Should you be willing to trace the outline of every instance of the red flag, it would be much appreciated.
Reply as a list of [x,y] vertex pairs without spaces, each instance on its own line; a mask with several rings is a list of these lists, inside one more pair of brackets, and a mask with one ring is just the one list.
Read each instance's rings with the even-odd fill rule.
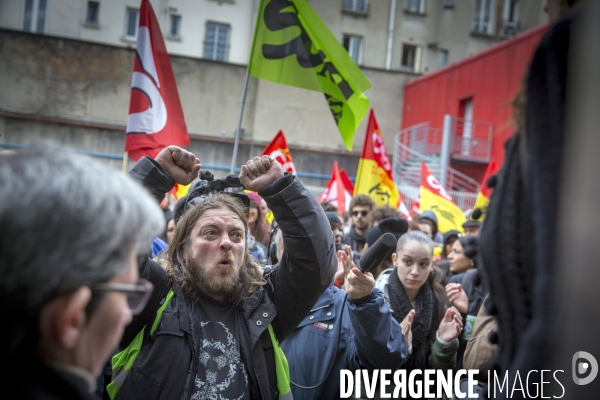
[[284,171],[285,172],[289,172],[296,175],[296,170],[288,147],[287,142],[282,130],[280,130],[271,142],[265,149],[262,153],[262,155],[267,155],[272,157],[278,161],[281,165]]
[[[352,192],[349,192],[339,171],[337,161],[334,161],[331,178],[324,192],[319,197],[318,202],[321,203],[327,201],[338,208],[338,212],[342,213],[348,210],[349,204],[352,197]],[[350,183],[348,178],[348,182]]]
[[485,173],[482,184],[474,205],[473,210],[478,209],[480,210],[482,214],[478,221],[484,221],[485,217],[486,210],[492,193],[492,189],[487,186],[487,182],[490,177],[498,172],[498,168],[496,164],[494,159],[492,159],[489,164]]
[[345,188],[347,192],[349,192],[351,198],[354,191],[354,186],[351,181],[346,172],[343,168],[339,172]]
[[136,161],[144,155],[155,157],[161,149],[169,145],[185,146],[190,144],[189,138],[179,97],[169,58],[158,22],[149,0],[142,0],[140,10],[139,25],[132,83],[132,87],[126,133],[125,150],[129,152],[129,157]]

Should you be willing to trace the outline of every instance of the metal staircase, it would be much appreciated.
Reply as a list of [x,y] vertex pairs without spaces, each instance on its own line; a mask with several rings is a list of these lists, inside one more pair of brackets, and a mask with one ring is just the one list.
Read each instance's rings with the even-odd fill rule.
[[[400,192],[408,199],[407,203],[418,202],[421,179],[422,161],[426,164],[431,173],[439,179],[442,166],[439,153],[431,155],[425,155],[405,145],[401,140],[402,136],[407,134],[407,130],[414,136],[415,129],[423,130],[429,128],[422,124],[418,126],[409,128],[397,134],[394,141],[393,168],[394,180]],[[441,182],[442,186],[446,189],[460,208],[464,210],[472,208],[481,185],[475,180],[460,172],[447,166],[447,175],[446,182]],[[429,148],[434,147],[441,147],[441,133],[439,143],[438,142],[436,132],[433,132],[432,139],[427,145]]]

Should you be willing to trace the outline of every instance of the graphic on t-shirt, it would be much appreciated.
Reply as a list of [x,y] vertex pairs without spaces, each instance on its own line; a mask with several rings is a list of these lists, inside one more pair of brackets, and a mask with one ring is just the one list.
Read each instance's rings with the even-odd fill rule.
[[245,367],[241,362],[239,349],[234,336],[223,323],[210,321],[200,323],[204,338],[202,344],[197,375],[195,379],[195,393],[191,396],[192,400],[208,399],[217,400],[234,399],[238,400],[243,398],[248,389],[248,378]]

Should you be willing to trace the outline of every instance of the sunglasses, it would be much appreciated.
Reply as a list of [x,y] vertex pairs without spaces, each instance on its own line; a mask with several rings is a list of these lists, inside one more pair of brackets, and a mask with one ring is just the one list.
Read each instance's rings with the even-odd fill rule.
[[144,279],[139,279],[137,283],[133,284],[107,283],[99,283],[90,287],[93,293],[114,292],[123,293],[127,295],[128,305],[132,314],[134,316],[139,314],[145,307],[152,293],[154,286],[148,281]]
[[360,211],[352,211],[351,214],[354,217],[358,216],[358,214],[360,214],[364,217],[366,217],[368,215],[368,211],[364,210]]

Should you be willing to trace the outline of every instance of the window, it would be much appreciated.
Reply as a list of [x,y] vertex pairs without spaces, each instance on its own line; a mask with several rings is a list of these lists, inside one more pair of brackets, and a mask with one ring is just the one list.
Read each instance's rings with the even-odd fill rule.
[[449,54],[448,50],[441,50],[441,48],[438,52],[438,67],[443,67],[447,65],[448,64],[448,60]]
[[443,0],[443,6],[445,7],[452,8],[454,5],[454,0]]
[[366,0],[344,0],[343,3],[343,10],[346,11],[361,13],[367,13],[368,9],[368,1]]
[[181,16],[179,15],[175,15],[171,14],[170,18],[169,35],[170,37],[175,38],[179,38],[180,36]]
[[100,4],[96,1],[88,1],[87,11],[86,18],[86,24],[95,26],[98,25],[99,9]]
[[505,0],[504,4],[504,8],[502,18],[502,22],[499,33],[500,38],[505,39],[512,37],[518,34],[520,26],[519,18],[520,6],[520,0]]
[[425,13],[425,0],[405,0],[405,11],[412,13],[423,14]]
[[25,31],[31,32],[44,33],[46,28],[46,23],[47,7],[48,3],[47,0],[24,0],[24,8],[22,28]]
[[126,8],[125,31],[125,37],[131,39],[137,39],[137,34],[139,22],[139,10],[130,8]]
[[344,35],[343,39],[343,43],[344,47],[348,52],[351,58],[358,64],[361,62],[362,52],[362,37],[350,35]]
[[206,25],[206,31],[204,45],[204,58],[212,60],[223,61],[227,61],[228,57],[229,39],[230,25],[208,22]]
[[500,26],[500,30],[498,33],[501,39],[507,39],[516,35],[519,33],[520,24],[519,21],[519,13],[521,4],[521,0],[504,0],[504,9],[502,12],[502,22]]
[[493,20],[494,16],[495,0],[475,0],[475,10],[473,18],[472,29],[473,32],[490,35],[492,34]]
[[419,46],[415,45],[407,44],[403,44],[402,49],[401,70],[414,73],[418,73],[420,68],[420,50]]
[[505,22],[518,23],[519,21],[520,0],[505,0],[504,7],[504,12],[503,19]]

